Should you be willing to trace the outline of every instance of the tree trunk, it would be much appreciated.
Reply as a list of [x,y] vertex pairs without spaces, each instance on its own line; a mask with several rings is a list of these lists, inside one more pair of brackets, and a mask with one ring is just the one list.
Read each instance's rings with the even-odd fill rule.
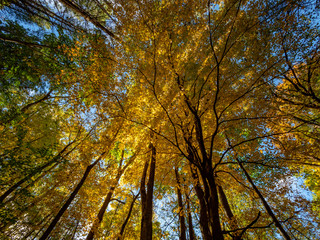
[[[236,219],[233,214],[230,206],[226,196],[224,192],[222,187],[219,184],[218,189],[222,205],[225,211],[230,223],[231,229],[232,230],[238,229],[238,224]],[[237,232],[236,231],[233,238],[236,240],[241,240],[241,238],[239,237]]]
[[189,239],[192,240],[196,240],[195,232],[194,231],[193,227],[192,218],[190,206],[190,200],[188,196],[186,194],[187,205],[188,221],[188,225]]
[[50,216],[40,229],[35,235],[36,236],[33,236],[32,240],[38,239],[38,237],[37,236],[41,233],[44,228],[45,230],[45,225],[46,227],[47,223],[51,222],[49,221],[54,217],[50,215]]
[[122,164],[124,151],[122,153],[122,157],[121,161],[119,165],[117,176],[115,177],[113,185],[110,188],[103,204],[98,213],[97,218],[94,222],[86,239],[87,240],[92,240],[94,236],[95,232],[99,227],[99,226],[103,219],[104,214],[111,200],[113,192],[117,186],[122,175],[126,169],[134,160],[136,155],[132,156],[131,158],[126,165],[122,168]]
[[213,240],[222,240],[224,239],[222,231],[220,222],[219,207],[219,202],[217,188],[216,183],[214,178],[215,177],[210,174],[211,171],[207,171],[210,172],[205,174],[206,178],[203,181],[205,186],[207,181],[208,185],[209,193],[206,199],[207,207],[209,211],[209,217],[211,225],[212,233]]
[[76,196],[78,192],[83,185],[90,172],[95,165],[101,160],[105,153],[104,151],[97,160],[86,168],[86,170],[82,178],[76,187],[67,200],[59,211],[58,213],[52,221],[48,228],[47,229],[44,233],[39,240],[44,240],[48,238],[53,229],[69,206],[73,200]]
[[94,222],[86,239],[87,240],[92,240],[96,231],[99,227],[99,226],[103,219],[104,214],[111,200],[112,196],[113,193],[116,187],[116,185],[118,185],[119,180],[122,174],[118,174],[115,180],[115,182],[113,186],[111,186],[109,191],[102,206],[99,211],[97,218]]
[[117,240],[121,240],[123,239],[123,235],[125,230],[125,228],[130,218],[133,208],[134,204],[136,200],[140,194],[140,191],[133,199],[130,206],[127,216],[123,224],[122,224],[119,236],[117,239]]
[[[60,160],[61,154],[66,151],[66,149],[75,141],[72,141],[63,148],[52,160],[45,164],[39,167],[35,168],[32,172],[22,179],[13,185],[0,196],[0,203],[1,203],[14,191],[20,186],[24,183],[31,179],[34,176],[40,172],[54,163]],[[70,153],[69,151],[68,155]]]
[[177,188],[178,204],[179,208],[178,215],[179,213],[180,231],[180,240],[186,240],[186,229],[184,213],[183,209],[184,209],[182,198],[181,187],[181,185],[178,170],[175,166],[175,173],[177,184]]
[[152,225],[153,203],[153,194],[154,178],[155,174],[156,154],[156,150],[153,144],[151,143],[150,143],[149,147],[151,151],[151,160],[149,173],[149,177],[147,185],[147,192],[145,188],[146,173],[147,175],[148,166],[148,162],[147,160],[143,171],[143,175],[141,181],[141,194],[142,214],[141,225],[140,240],[152,240]]
[[191,173],[192,177],[195,181],[194,187],[199,201],[200,209],[200,226],[202,237],[205,240],[212,240],[212,236],[211,232],[209,228],[208,221],[209,220],[208,216],[207,209],[204,196],[204,193],[200,185],[200,180],[197,173],[197,170],[190,164]]
[[286,240],[291,240],[290,236],[288,234],[283,227],[279,221],[276,217],[271,208],[261,193],[258,189],[253,182],[253,181],[248,173],[245,169],[240,161],[236,158],[236,160],[246,176],[251,185],[261,200],[266,210],[274,222],[276,227],[278,228],[282,235]]
[[21,239],[25,240],[28,239],[34,232],[35,234],[36,229],[34,228],[37,226],[46,225],[42,223],[46,223],[49,218],[50,220],[51,213],[50,213],[41,220],[35,224],[33,224],[33,229]]
[[67,0],[60,0],[64,5],[75,12],[79,13],[84,19],[90,22],[98,28],[105,32],[107,34],[111,37],[115,39],[119,39],[114,35],[116,34],[113,33],[105,27],[102,24],[80,7],[71,1]]
[[[5,124],[9,123],[13,120],[19,115],[25,113],[28,109],[34,105],[35,105],[48,99],[53,90],[50,90],[47,94],[42,97],[34,102],[30,103],[26,105],[22,108],[16,113],[15,114],[4,121],[0,122],[0,125],[5,126]],[[49,47],[35,43],[30,43],[21,41],[17,39],[8,38],[0,37],[0,41],[1,40],[9,42],[13,42],[13,43],[27,46],[32,47],[41,47],[39,48],[45,47]]]
[[[200,126],[196,127],[197,137],[199,144],[199,148],[203,150],[201,152],[202,160],[199,154],[195,153],[195,148],[193,148],[190,140],[186,139],[188,146],[188,159],[190,163],[190,167],[192,176],[195,181],[195,190],[199,200],[200,206],[200,226],[203,238],[203,239],[208,240],[224,240],[220,222],[219,209],[219,201],[218,197],[217,188],[213,174],[213,170],[211,161],[207,157],[205,149],[203,144],[200,144],[202,142],[201,125],[198,118],[196,118],[196,123]],[[201,182],[198,175],[198,171],[201,177]]]

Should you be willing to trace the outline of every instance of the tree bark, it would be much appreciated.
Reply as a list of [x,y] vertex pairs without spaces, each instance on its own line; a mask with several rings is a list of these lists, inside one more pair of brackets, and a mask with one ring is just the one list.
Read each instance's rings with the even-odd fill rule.
[[[70,145],[74,143],[74,141],[72,141],[63,148],[52,160],[45,164],[39,167],[35,168],[32,172],[22,179],[13,185],[0,196],[0,203],[1,203],[14,191],[20,186],[24,183],[31,179],[34,176],[43,170],[48,167],[52,164],[60,160],[61,154],[63,154]],[[69,151],[68,155],[70,153]]]
[[115,39],[117,39],[117,38],[114,33],[113,33],[105,27],[98,21],[92,16],[86,12],[81,8],[77,5],[71,1],[67,0],[58,0],[61,2],[66,6],[71,9],[75,12],[79,13],[84,19],[90,22],[98,28],[100,29],[111,37]]
[[[218,185],[218,189],[222,205],[226,213],[230,223],[231,229],[232,230],[238,229],[238,224],[236,219],[232,212],[231,208],[228,201],[223,189],[220,185]],[[237,231],[234,235],[234,240],[241,240],[241,238],[237,235],[239,235]]]
[[147,185],[147,189],[146,191],[145,184],[146,176],[148,168],[149,163],[148,162],[150,161],[146,161],[141,181],[141,194],[142,214],[141,225],[140,240],[152,240],[152,225],[153,203],[153,196],[154,178],[155,174],[156,154],[156,150],[153,144],[154,143],[150,143],[149,147],[151,151],[151,161],[150,165],[149,176]]
[[200,209],[200,228],[203,240],[212,240],[212,236],[211,232],[209,228],[208,221],[209,220],[208,216],[207,209],[204,196],[204,193],[200,185],[200,180],[196,170],[195,167],[190,164],[190,168],[192,177],[195,182],[194,187],[199,201]]
[[79,227],[80,220],[77,220],[77,223],[72,234],[71,239],[72,240],[74,239],[77,231],[78,225]]
[[46,226],[49,221],[50,223],[50,220],[54,217],[50,215],[50,216],[40,229],[35,235],[36,236],[33,236],[32,240],[38,239],[37,236],[41,233],[44,228],[45,230],[45,226]]
[[92,240],[96,231],[98,228],[103,219],[104,214],[111,200],[112,196],[113,193],[116,187],[116,185],[118,185],[119,180],[122,174],[118,174],[115,180],[115,182],[113,186],[111,186],[109,191],[102,206],[99,211],[97,218],[94,223],[90,230],[90,231],[86,239],[87,240]]
[[257,194],[261,200],[266,210],[274,222],[276,227],[278,228],[282,235],[286,240],[291,240],[291,238],[285,230],[273,212],[271,208],[259,190],[254,183],[252,179],[248,173],[245,169],[240,161],[236,158],[236,160],[243,171],[246,177]]
[[211,174],[212,170],[206,171],[203,169],[199,169],[201,176],[201,181],[204,189],[204,191],[200,185],[200,180],[196,168],[190,164],[192,176],[195,181],[195,185],[194,185],[196,193],[198,197],[200,205],[200,226],[203,238],[203,239],[208,240],[224,240],[222,229],[221,228],[219,210],[219,203],[216,183],[214,178]]
[[[53,90],[50,90],[50,91],[39,99],[34,102],[32,102],[28,104],[23,107],[16,113],[15,114],[4,121],[0,122],[0,125],[4,125],[11,122],[13,120],[20,114],[22,114],[26,112],[29,108],[48,99]],[[23,42],[15,39],[5,38],[4,38],[0,36],[0,40],[11,42],[18,44],[22,44],[27,46],[48,47],[36,44]]]
[[210,196],[206,197],[207,207],[209,211],[209,217],[211,224],[212,233],[213,237],[212,239],[217,240],[222,240],[224,239],[222,231],[220,222],[219,207],[219,202],[217,188],[214,176],[213,177],[210,173],[212,171],[208,171],[209,173],[205,174],[206,178],[203,180],[205,186],[206,180],[208,183],[209,195]]
[[95,232],[99,227],[99,226],[103,219],[104,214],[110,202],[114,191],[117,186],[122,175],[127,168],[134,160],[136,155],[132,156],[131,158],[125,166],[123,168],[122,165],[124,150],[122,153],[122,157],[121,161],[119,165],[118,172],[114,180],[113,184],[110,188],[103,204],[99,211],[99,212],[96,219],[93,224],[87,237],[86,240],[92,240],[94,236]]
[[186,194],[187,205],[188,221],[188,225],[189,239],[192,240],[196,240],[195,231],[194,233],[192,218],[190,206],[190,200],[188,196]]
[[196,166],[198,170],[201,177],[201,182],[202,186],[200,186],[200,180],[196,170],[193,170],[193,174],[196,180],[196,184],[195,188],[200,204],[200,224],[202,232],[204,239],[219,240],[224,240],[222,229],[221,228],[219,210],[219,201],[218,196],[217,187],[213,173],[212,161],[207,155],[204,142],[200,118],[195,110],[187,100],[186,102],[190,110],[194,116],[194,121],[196,133],[197,145],[200,150],[200,155],[197,151],[192,145],[191,139],[185,138],[185,140],[188,146],[188,159],[191,165],[191,170]]
[[97,160],[86,168],[86,170],[82,178],[76,187],[67,200],[59,211],[57,215],[56,215],[47,229],[44,233],[39,240],[43,240],[47,239],[54,228],[60,219],[71,203],[76,196],[80,189],[83,185],[93,167],[101,160],[105,153],[104,151]]
[[130,218],[133,208],[134,204],[136,200],[140,194],[140,191],[133,199],[130,206],[127,216],[124,222],[121,227],[120,233],[119,234],[119,238],[118,236],[117,240],[121,240],[123,239],[123,235],[125,230],[125,228]]
[[181,186],[178,169],[175,166],[175,173],[177,184],[177,190],[178,204],[179,208],[178,215],[179,213],[180,231],[180,235],[179,239],[182,240],[186,240],[186,229],[184,213],[184,208],[182,199]]

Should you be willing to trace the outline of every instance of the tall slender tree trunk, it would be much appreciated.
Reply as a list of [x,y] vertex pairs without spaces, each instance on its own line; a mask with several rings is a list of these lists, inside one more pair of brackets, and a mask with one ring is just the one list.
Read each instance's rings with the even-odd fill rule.
[[192,174],[196,182],[195,186],[195,190],[199,200],[200,206],[200,225],[202,234],[204,239],[217,240],[222,240],[224,239],[220,223],[219,206],[217,187],[214,176],[211,174],[211,170],[207,171],[203,170],[204,169],[199,170],[201,178],[201,182],[204,189],[204,191],[200,185],[200,181],[199,177],[195,168],[191,166]]
[[114,191],[117,186],[122,175],[130,164],[134,161],[136,155],[132,156],[126,165],[123,168],[122,165],[124,150],[122,153],[122,158],[120,163],[119,166],[117,174],[109,191],[101,208],[100,209],[96,219],[93,224],[87,237],[86,240],[92,240],[94,236],[95,232],[99,227],[103,219],[103,217],[110,202]]
[[175,166],[175,173],[177,184],[177,191],[178,203],[179,209],[178,214],[179,212],[180,231],[180,235],[179,239],[182,240],[186,240],[186,229],[184,213],[184,208],[182,198],[181,187],[181,183],[180,181],[178,169]]
[[[28,205],[23,209],[19,211],[16,211],[15,218],[17,219],[21,219],[25,213],[26,212],[33,207],[44,198],[49,194],[56,188],[58,184],[56,183],[47,191],[41,195],[36,198],[32,203]],[[0,232],[5,232],[11,226],[10,222],[9,222],[2,224],[1,222],[0,224]]]
[[190,204],[190,200],[188,196],[187,195],[186,193],[187,208],[188,220],[188,227],[189,239],[191,240],[195,240],[196,238],[193,226],[191,211]]
[[113,193],[115,189],[118,184],[120,178],[122,174],[118,174],[116,178],[113,186],[111,186],[109,191],[106,197],[102,206],[99,211],[97,218],[94,222],[92,227],[91,228],[89,233],[87,236],[86,240],[92,240],[94,236],[94,235],[103,219],[104,214],[111,200]]
[[[34,102],[28,104],[23,107],[16,113],[12,116],[5,120],[0,122],[0,125],[5,126],[5,124],[9,123],[21,114],[25,113],[30,107],[46,100],[50,97],[50,95],[53,91],[54,90],[50,90],[50,91],[39,99]],[[10,42],[17,44],[24,45],[30,47],[39,47],[41,48],[46,47],[48,46],[37,44],[38,43],[26,42],[22,41],[18,39],[16,39],[5,37],[0,37],[0,40]]]
[[56,162],[56,163],[52,165],[44,171],[38,176],[37,176],[35,180],[30,181],[26,186],[20,188],[17,194],[15,191],[15,194],[4,202],[3,204],[7,205],[8,203],[13,201],[19,197],[19,191],[27,190],[29,188],[39,181],[44,177],[52,170],[60,164],[60,162]]
[[212,236],[211,232],[209,228],[208,220],[209,220],[208,216],[207,209],[204,196],[204,193],[200,185],[200,180],[195,167],[190,164],[190,168],[192,177],[195,183],[194,186],[199,202],[200,208],[200,228],[203,240],[212,240]]
[[[29,174],[25,177],[23,178],[13,185],[3,193],[0,197],[0,203],[1,203],[14,191],[20,186],[24,183],[31,179],[34,176],[39,173],[43,170],[61,159],[61,156],[66,150],[74,141],[66,145],[52,160],[46,163],[41,166],[36,168]],[[68,154],[70,153],[69,151]]]
[[86,170],[83,176],[78,184],[67,200],[54,218],[49,226],[43,234],[39,240],[43,240],[47,239],[54,228],[60,219],[71,203],[76,196],[80,189],[82,187],[88,176],[93,167],[101,160],[105,153],[104,151],[97,160],[86,168]]
[[[33,225],[35,226],[37,226],[46,225],[42,223],[46,223],[47,219],[49,219],[52,214],[50,213],[41,220],[35,224]],[[24,240],[29,239],[30,236],[36,232],[36,230],[33,226],[33,229],[27,234],[22,238]]]
[[[227,198],[223,189],[222,186],[219,185],[218,188],[219,194],[221,201],[223,207],[229,220],[230,224],[232,230],[238,229],[238,224],[236,219],[232,211]],[[234,240],[241,240],[241,238],[242,237],[238,236],[240,232],[236,232],[234,235]]]
[[80,14],[84,19],[90,22],[98,28],[105,32],[107,34],[111,37],[115,39],[118,39],[116,35],[115,37],[115,34],[109,30],[98,21],[97,21],[95,17],[92,16],[76,4],[72,1],[66,0],[60,0],[64,5],[71,9],[75,12]]
[[141,194],[142,214],[141,225],[140,240],[152,240],[152,226],[153,204],[153,196],[154,178],[155,174],[156,158],[156,150],[153,144],[154,143],[150,143],[149,148],[151,151],[151,157],[149,175],[147,186],[147,190],[146,191],[145,185],[147,172],[149,164],[149,161],[146,161],[146,163],[144,167],[143,174],[141,180]]
[[[219,207],[219,202],[216,182],[215,181],[215,177],[213,175],[213,171],[211,159],[208,158],[205,147],[200,119],[195,110],[189,103],[189,107],[195,118],[195,126],[198,145],[201,154],[195,153],[196,149],[192,147],[192,143],[190,139],[186,139],[188,146],[188,160],[189,160],[193,177],[196,181],[195,188],[200,204],[200,225],[202,234],[204,239],[217,240],[224,240],[220,222]],[[201,181],[200,180],[196,168],[197,168],[201,177]],[[200,181],[202,185],[200,185]]]
[[34,239],[32,240],[38,239],[38,235],[40,235],[40,234],[47,224],[48,222],[49,224],[50,220],[55,216],[50,216],[40,229],[35,235],[35,237],[34,235],[32,239]]
[[243,165],[236,157],[236,160],[243,171],[246,177],[257,194],[261,200],[266,210],[274,222],[276,227],[278,228],[282,235],[286,240],[291,240],[291,238],[287,232],[285,230],[273,212],[273,211],[261,193],[254,183],[252,179],[246,170],[243,166]]
[[217,187],[214,176],[211,176],[213,175],[209,173],[212,171],[208,171],[210,172],[205,174],[206,178],[203,180],[205,184],[203,185],[206,185],[206,181],[208,182],[208,186],[209,192],[208,196],[206,197],[207,207],[209,211],[209,217],[211,225],[212,233],[213,240],[222,240],[224,239],[222,231],[220,222],[219,207],[219,201],[218,196]]
[[133,199],[130,205],[130,207],[126,218],[124,222],[121,227],[120,233],[119,234],[119,238],[118,236],[117,240],[122,240],[123,238],[123,236],[125,229],[126,226],[129,221],[134,205],[134,204],[136,200],[140,194],[140,191]]

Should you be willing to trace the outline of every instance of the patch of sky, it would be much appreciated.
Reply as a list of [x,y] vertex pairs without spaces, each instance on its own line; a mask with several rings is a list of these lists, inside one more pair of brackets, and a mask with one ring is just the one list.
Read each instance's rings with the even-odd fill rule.
[[[25,15],[18,15],[17,12],[9,7],[4,7],[4,8],[0,10],[0,20],[3,21],[9,21],[16,22],[21,26],[33,32],[38,33],[43,32],[47,34],[54,33],[52,34],[58,35],[58,30],[57,28],[53,26],[49,27],[50,26],[45,27],[45,25],[41,26],[41,24],[36,23],[29,17]],[[41,22],[44,23],[44,21]]]

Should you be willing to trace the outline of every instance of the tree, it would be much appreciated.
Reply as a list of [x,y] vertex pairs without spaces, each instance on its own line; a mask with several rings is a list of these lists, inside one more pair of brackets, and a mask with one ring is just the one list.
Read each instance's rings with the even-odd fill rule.
[[[194,1],[95,0],[90,2],[81,0],[27,1],[5,1],[0,10],[7,18],[0,26],[3,31],[0,35],[1,53],[4,60],[1,64],[2,81],[0,94],[1,168],[1,238],[26,239],[206,239],[312,239],[319,235],[319,215],[315,210],[318,206],[312,192],[317,195],[318,171],[319,46],[316,1],[287,0],[249,1],[240,0]],[[298,190],[292,187],[299,183]]]
[[[140,240],[144,240],[152,238],[152,226],[153,204],[153,192],[156,163],[156,149],[154,145],[154,143],[150,143],[149,148],[151,152],[150,164],[149,161],[150,160],[146,160],[146,161],[141,179],[141,185],[140,189],[141,199],[142,212],[141,227]],[[147,185],[147,190],[146,187],[146,179],[148,168],[149,168],[149,173]]]

